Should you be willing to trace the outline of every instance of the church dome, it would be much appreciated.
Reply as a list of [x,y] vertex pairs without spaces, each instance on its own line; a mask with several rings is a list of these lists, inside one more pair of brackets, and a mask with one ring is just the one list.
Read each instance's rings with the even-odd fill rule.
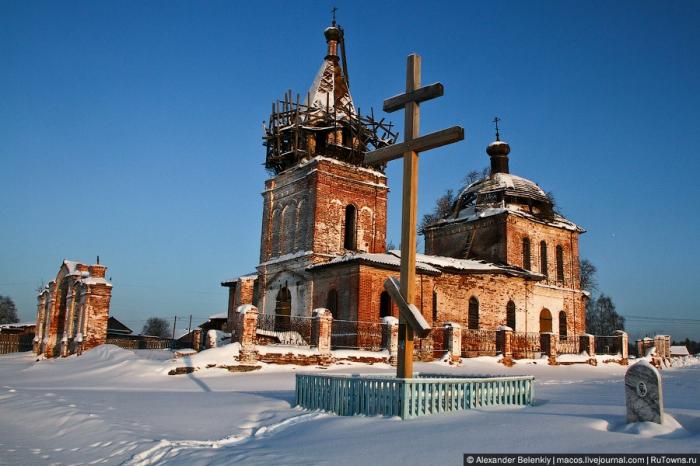
[[492,157],[497,156],[507,156],[510,152],[510,147],[507,142],[498,140],[496,140],[487,146],[487,154]]

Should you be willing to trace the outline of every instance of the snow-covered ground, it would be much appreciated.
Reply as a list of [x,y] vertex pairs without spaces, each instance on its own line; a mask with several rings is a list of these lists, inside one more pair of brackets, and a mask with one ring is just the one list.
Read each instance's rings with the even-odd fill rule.
[[[517,364],[510,369],[496,364],[492,358],[465,359],[462,368],[439,363],[417,364],[417,371],[468,374],[531,374],[536,376],[536,406],[516,409],[480,409],[407,420],[373,417],[343,417],[293,408],[295,371],[390,373],[394,370],[386,365],[344,364],[326,369],[269,365],[256,372],[235,373],[213,367],[185,375],[169,376],[166,372],[183,362],[172,363],[169,351],[129,351],[105,345],[77,357],[36,362],[31,353],[0,356],[0,464],[101,464],[349,464],[462,464],[462,453],[509,452],[641,452],[667,453],[700,452],[700,360],[691,357],[683,365],[662,371],[664,400],[669,419],[665,426],[649,424],[625,425],[623,376],[626,368],[614,364],[600,365],[548,366],[544,364]],[[228,358],[221,347],[210,356],[200,352],[198,366]]]

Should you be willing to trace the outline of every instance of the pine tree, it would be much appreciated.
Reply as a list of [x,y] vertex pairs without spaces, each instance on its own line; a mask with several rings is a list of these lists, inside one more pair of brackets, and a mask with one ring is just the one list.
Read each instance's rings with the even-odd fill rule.
[[8,324],[15,323],[19,322],[19,318],[17,314],[17,310],[15,304],[11,298],[4,296],[0,295],[0,324]]

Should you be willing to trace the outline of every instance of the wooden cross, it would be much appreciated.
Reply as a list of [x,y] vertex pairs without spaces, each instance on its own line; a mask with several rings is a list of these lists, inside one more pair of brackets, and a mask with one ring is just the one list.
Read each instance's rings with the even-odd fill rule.
[[[388,279],[385,283],[385,287],[400,308],[397,378],[413,378],[413,348],[414,330],[422,337],[427,336],[431,329],[414,304],[417,208],[418,168],[418,153],[463,140],[464,136],[463,128],[456,126],[419,137],[420,103],[444,95],[444,86],[440,83],[421,87],[421,57],[412,53],[407,59],[406,92],[384,100],[383,111],[390,113],[401,109],[405,109],[404,132],[404,141],[365,154],[364,162],[369,165],[382,164],[403,156],[402,220],[400,282],[397,284],[395,279]],[[398,284],[401,290],[396,290]]]

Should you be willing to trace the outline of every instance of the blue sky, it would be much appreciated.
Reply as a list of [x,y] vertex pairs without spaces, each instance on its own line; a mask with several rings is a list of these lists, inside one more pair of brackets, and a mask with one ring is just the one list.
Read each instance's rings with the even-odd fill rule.
[[[305,94],[326,52],[322,34],[334,3],[346,32],[351,92],[363,112],[404,89],[405,56],[415,51],[423,56],[423,83],[444,82],[445,97],[422,105],[422,133],[457,124],[465,127],[466,141],[425,155],[421,158],[419,208],[424,214],[447,188],[458,188],[465,173],[488,165],[485,147],[493,138],[493,115],[502,117],[502,137],[511,144],[511,170],[554,192],[564,214],[589,230],[581,239],[581,252],[598,266],[600,289],[611,295],[623,315],[700,319],[697,296],[699,251],[697,239],[700,186],[697,180],[700,113],[700,3],[693,0],[669,2],[453,2],[427,8],[424,2],[165,2],[22,2],[1,0],[0,9],[0,293],[15,299],[23,320],[33,320],[35,286],[52,278],[64,257],[91,262],[98,253],[115,285],[112,313],[137,330],[148,316],[195,315],[195,320],[226,309],[226,292],[218,282],[252,270],[257,263],[264,179],[261,122],[268,118],[271,101],[289,89]],[[400,164],[394,162],[387,172],[390,179],[389,239],[399,243]],[[629,322],[640,329],[700,338],[700,322],[677,324]],[[389,116],[401,124],[402,114]]]

